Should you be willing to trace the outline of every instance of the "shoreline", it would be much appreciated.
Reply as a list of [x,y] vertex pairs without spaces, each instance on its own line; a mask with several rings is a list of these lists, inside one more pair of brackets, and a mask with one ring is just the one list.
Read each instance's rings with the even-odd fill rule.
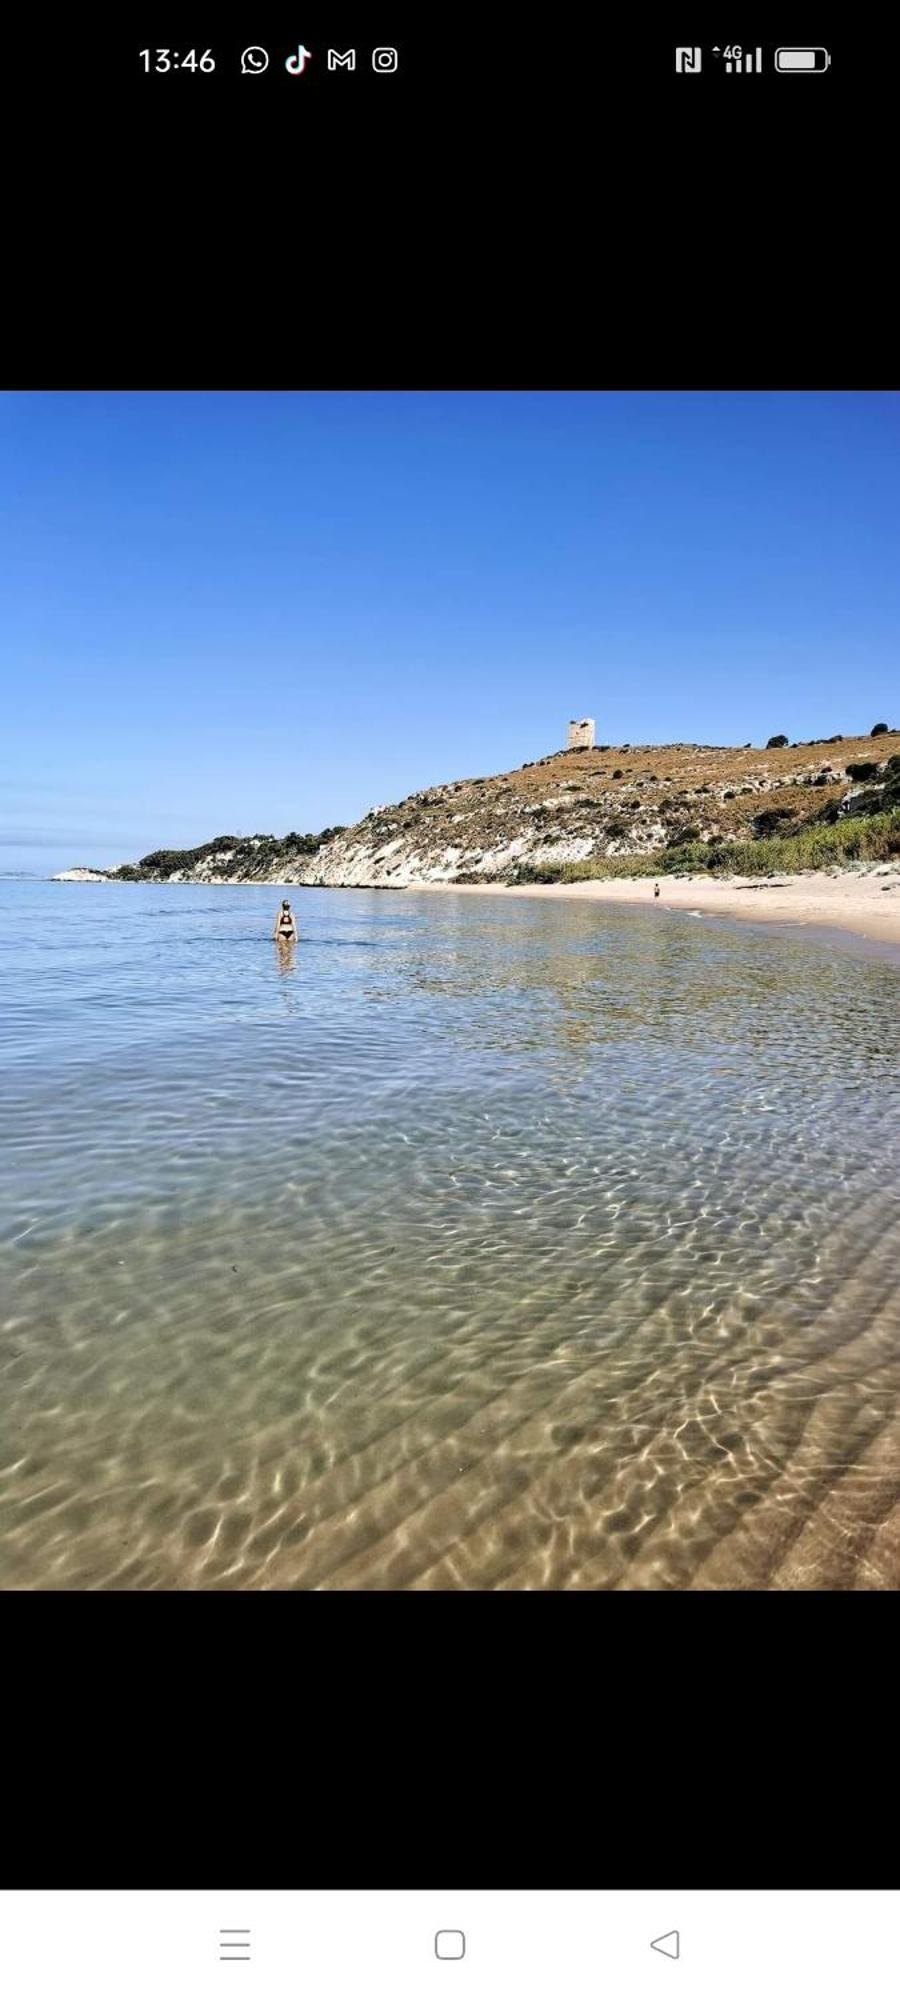
[[[483,896],[571,899],[649,907],[658,911],[776,925],[785,930],[807,930],[844,947],[854,946],[900,965],[900,860],[832,873],[814,871],[781,877],[659,877],[660,898],[653,898],[653,877],[614,877],[548,884],[506,884],[497,880],[463,884],[447,881],[360,883],[300,883],[285,878],[262,881],[213,879],[202,883],[158,883],[156,887],[249,887],[273,892],[280,888],[309,891],[321,888],[401,894],[430,893]],[[42,880],[76,882],[108,880],[91,870],[74,870]]]
[[886,863],[868,873],[843,872],[834,876],[816,873],[770,878],[731,877],[720,880],[659,876],[659,902],[653,896],[653,877],[596,878],[567,883],[522,885],[425,883],[407,887],[466,895],[498,894],[507,897],[573,898],[630,905],[764,923],[824,933],[845,943],[864,941],[879,948],[879,954],[900,964],[900,864]]

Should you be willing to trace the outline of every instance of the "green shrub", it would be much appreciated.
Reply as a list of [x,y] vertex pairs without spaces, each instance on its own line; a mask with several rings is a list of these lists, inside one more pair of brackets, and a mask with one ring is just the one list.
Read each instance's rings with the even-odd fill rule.
[[848,777],[855,781],[862,782],[873,779],[878,775],[880,767],[877,762],[866,761],[847,764],[846,769]]
[[870,733],[874,737],[889,733],[889,726],[884,722],[880,722],[875,724]]
[[852,808],[854,817],[863,817],[900,806],[900,768],[886,774],[885,782],[873,790],[864,792],[853,799]]
[[788,737],[783,734],[771,736],[766,745],[767,749],[779,747],[786,747],[788,744]]
[[782,822],[791,820],[794,816],[789,808],[771,808],[762,811],[754,817],[752,824],[757,838],[766,838],[777,832]]

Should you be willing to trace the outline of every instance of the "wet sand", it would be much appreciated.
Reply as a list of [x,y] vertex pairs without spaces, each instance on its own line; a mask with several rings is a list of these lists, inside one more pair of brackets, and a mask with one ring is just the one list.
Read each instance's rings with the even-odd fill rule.
[[[866,872],[817,873],[762,878],[730,877],[725,879],[660,877],[658,908],[711,915],[811,926],[894,947],[900,963],[900,863],[882,864]],[[437,883],[416,886],[462,894],[578,898],[613,903],[654,904],[653,878],[608,878],[547,885],[533,884],[504,888],[496,883],[464,885]]]

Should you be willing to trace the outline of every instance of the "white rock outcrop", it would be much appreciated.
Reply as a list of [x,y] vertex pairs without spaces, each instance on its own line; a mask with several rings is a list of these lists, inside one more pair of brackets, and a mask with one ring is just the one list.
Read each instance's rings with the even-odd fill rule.
[[75,882],[99,882],[108,880],[109,876],[105,872],[84,867],[77,867],[55,874],[50,878],[54,881]]

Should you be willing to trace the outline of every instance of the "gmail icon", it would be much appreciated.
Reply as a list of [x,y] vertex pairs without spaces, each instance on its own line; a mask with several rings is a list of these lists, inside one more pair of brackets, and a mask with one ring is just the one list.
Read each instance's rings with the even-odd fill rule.
[[327,55],[327,69],[333,71],[340,68],[354,71],[356,66],[356,51],[352,49],[342,53],[329,48]]

